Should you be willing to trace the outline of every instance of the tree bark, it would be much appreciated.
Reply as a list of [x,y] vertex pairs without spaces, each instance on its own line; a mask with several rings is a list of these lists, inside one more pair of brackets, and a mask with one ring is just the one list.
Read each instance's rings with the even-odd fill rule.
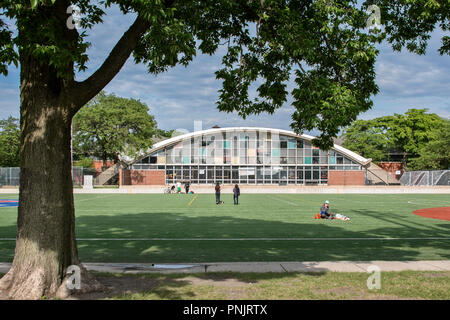
[[[65,284],[67,268],[72,265],[80,265],[75,236],[75,215],[74,211],[70,145],[71,141],[71,120],[70,103],[64,103],[66,99],[55,73],[49,66],[43,66],[31,57],[21,57],[21,148],[20,152],[21,158],[20,184],[16,247],[12,268],[0,281],[0,289],[5,290],[9,297],[15,299],[39,299],[44,296],[49,297],[65,297],[70,293]],[[83,291],[99,287],[81,266],[82,273],[81,286]]]
[[[106,86],[120,70],[150,25],[146,20],[139,17],[124,34],[100,68],[86,80],[80,83],[75,81],[73,74],[63,79],[58,77],[56,71],[45,57],[35,57],[24,49],[19,49],[21,72],[20,98],[21,128],[21,166],[16,248],[11,270],[0,280],[0,290],[13,299],[39,299],[43,297],[67,297],[71,292],[65,284],[69,277],[67,267],[74,265],[80,266],[81,275],[81,293],[103,288],[79,263],[75,234],[75,221],[71,165],[71,120],[78,110]],[[34,12],[37,16],[25,15],[24,21],[18,20],[18,31],[20,39],[22,30],[26,33],[33,33],[33,24],[26,19],[40,21],[36,17],[56,17],[61,20],[61,29],[54,33],[56,37],[61,37],[75,47],[78,35],[76,30],[69,30],[65,27],[66,11],[69,1],[57,1],[54,7],[39,7]],[[73,72],[74,62],[67,61],[67,71]],[[46,41],[39,37],[42,45],[47,45]]]

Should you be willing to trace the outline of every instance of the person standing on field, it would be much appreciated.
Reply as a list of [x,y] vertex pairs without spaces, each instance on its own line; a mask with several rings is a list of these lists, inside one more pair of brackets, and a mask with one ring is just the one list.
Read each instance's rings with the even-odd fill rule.
[[217,182],[215,187],[216,203],[216,204],[220,204],[221,203],[220,196],[221,186],[220,188],[219,182]]
[[233,190],[233,196],[234,204],[236,205],[240,204],[238,202],[238,199],[240,195],[240,189],[238,185],[236,184]]

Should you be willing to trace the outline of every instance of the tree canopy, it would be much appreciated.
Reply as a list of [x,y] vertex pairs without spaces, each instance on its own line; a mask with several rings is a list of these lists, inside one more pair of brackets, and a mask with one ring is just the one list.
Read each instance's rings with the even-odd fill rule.
[[430,138],[429,142],[419,148],[417,158],[411,159],[410,166],[411,170],[429,170],[450,169],[450,120],[448,119],[443,121],[442,125],[436,128],[429,134]]
[[0,120],[0,167],[18,167],[20,163],[19,151],[20,145],[20,130],[17,118],[9,117],[4,120]]
[[[58,79],[73,87],[82,102],[86,103],[110,81],[122,66],[125,58],[132,52],[136,63],[144,63],[150,73],[157,74],[178,64],[187,65],[199,51],[211,55],[221,46],[226,46],[227,52],[223,58],[222,67],[216,74],[223,84],[217,106],[219,110],[239,113],[242,117],[263,112],[272,113],[286,102],[289,93],[294,97],[293,104],[296,110],[293,114],[291,127],[298,133],[315,129],[321,132],[315,144],[328,149],[342,127],[348,126],[360,113],[372,108],[371,97],[377,93],[374,66],[377,54],[375,44],[386,38],[397,51],[404,47],[414,52],[424,53],[429,36],[436,26],[448,31],[448,0],[378,0],[366,1],[360,6],[356,0],[307,0],[289,1],[271,0],[257,1],[223,0],[147,1],[141,0],[97,1],[22,0],[18,1],[0,1],[3,16],[16,20],[20,36],[14,37],[12,31],[0,20],[0,71],[6,73],[8,64],[20,62],[16,49],[27,52],[55,69]],[[106,6],[118,5],[124,14],[136,14],[136,20],[119,41],[101,67],[84,82],[74,83],[74,72],[87,70],[87,48],[91,45],[86,39],[89,31],[103,21]],[[55,32],[68,18],[67,7],[72,4],[80,8],[80,33],[75,29]],[[380,7],[384,31],[366,28],[369,15],[366,8],[373,3]],[[293,73],[296,86],[291,92],[287,91],[287,84]],[[448,37],[444,36],[441,53],[448,53]],[[256,86],[257,97],[252,96],[248,90]]]
[[148,113],[149,109],[147,105],[137,100],[118,97],[113,94],[108,95],[102,92],[78,112],[73,121],[73,153],[80,158],[85,157],[97,157],[105,162],[110,159],[118,161],[121,154],[132,156],[136,156],[139,151],[148,149],[153,143],[152,139],[157,130],[156,123],[153,116]]
[[[433,142],[439,136],[435,133],[445,128],[445,120],[434,114],[427,113],[427,109],[410,109],[404,114],[396,114],[377,118],[370,120],[357,120],[350,126],[344,130],[343,135],[345,141],[343,145],[347,148],[359,153],[367,158],[371,158],[375,161],[389,160],[390,153],[394,152],[403,154],[403,160],[407,165],[410,162],[406,160],[417,158],[427,145]],[[419,169],[416,164],[414,169]]]

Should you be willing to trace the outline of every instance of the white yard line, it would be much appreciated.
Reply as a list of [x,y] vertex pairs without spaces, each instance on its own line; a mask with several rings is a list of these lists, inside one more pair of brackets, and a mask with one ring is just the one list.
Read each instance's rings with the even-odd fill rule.
[[[383,241],[402,240],[450,240],[450,237],[382,237],[372,237],[368,238],[77,238],[78,241],[372,241],[379,240]],[[15,241],[15,238],[0,238],[0,241]]]

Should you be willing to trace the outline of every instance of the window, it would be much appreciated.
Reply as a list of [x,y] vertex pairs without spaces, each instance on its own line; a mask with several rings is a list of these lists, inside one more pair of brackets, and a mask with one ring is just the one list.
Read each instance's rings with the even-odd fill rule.
[[183,156],[182,159],[182,163],[185,164],[189,164],[191,163],[191,159],[190,156]]
[[280,149],[272,149],[272,157],[279,157],[280,155]]
[[291,139],[289,140],[288,141],[288,148],[291,149],[295,149],[296,147],[296,141]]

